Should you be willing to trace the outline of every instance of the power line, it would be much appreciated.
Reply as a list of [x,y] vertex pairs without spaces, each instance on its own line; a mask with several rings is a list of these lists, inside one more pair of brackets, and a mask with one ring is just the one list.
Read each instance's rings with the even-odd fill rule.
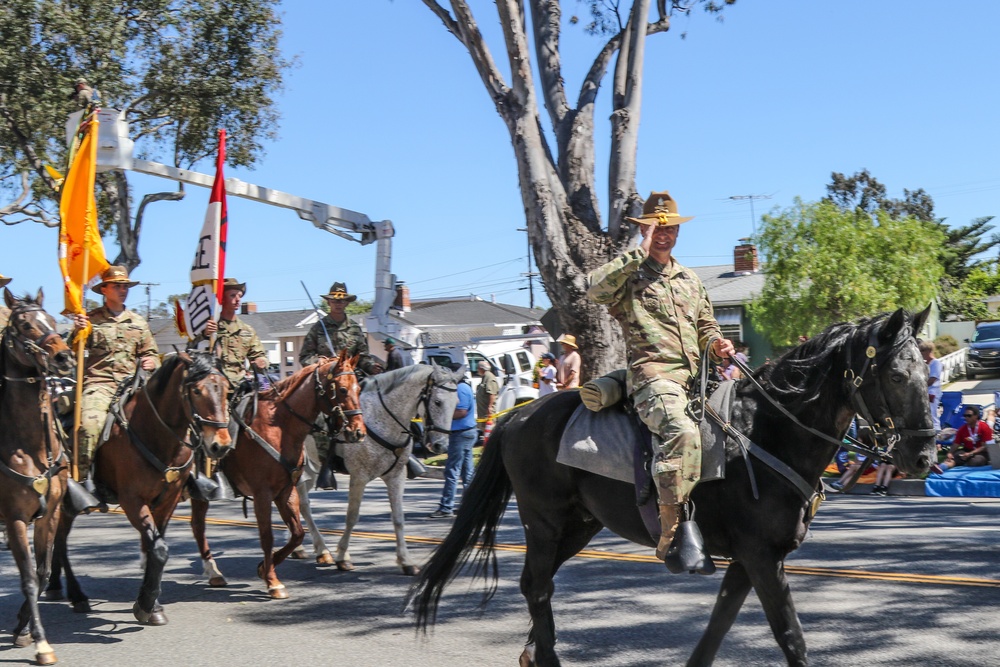
[[739,195],[729,196],[728,199],[735,201],[749,201],[751,210],[752,233],[755,238],[756,236],[756,219],[754,211],[754,200],[768,200],[772,198],[772,195],[756,195],[752,194],[750,195]]

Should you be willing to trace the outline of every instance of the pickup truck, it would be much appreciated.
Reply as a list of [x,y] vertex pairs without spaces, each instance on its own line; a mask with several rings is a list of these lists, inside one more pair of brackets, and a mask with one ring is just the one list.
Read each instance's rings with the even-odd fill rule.
[[978,323],[972,340],[966,340],[969,345],[965,368],[965,372],[968,379],[974,379],[979,374],[995,372],[1000,374],[1000,322],[996,321]]
[[501,384],[501,389],[497,399],[496,412],[502,411],[537,398],[538,390],[533,385],[533,372],[537,361],[531,351],[523,346],[523,340],[505,342],[490,342],[467,344],[460,343],[435,345],[422,349],[422,359],[429,364],[431,360],[440,365],[448,365],[452,363],[467,364],[469,372],[467,376],[474,391],[480,383],[480,378],[476,371],[479,361],[487,361]]

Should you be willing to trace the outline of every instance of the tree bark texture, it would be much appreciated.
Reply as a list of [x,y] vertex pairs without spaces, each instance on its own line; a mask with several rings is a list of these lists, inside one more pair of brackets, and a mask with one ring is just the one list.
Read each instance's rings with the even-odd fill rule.
[[[561,9],[559,0],[527,0],[533,33],[529,38],[523,0],[495,0],[512,78],[508,84],[501,75],[465,0],[451,0],[449,9],[435,0],[424,0],[424,4],[442,21],[448,31],[465,46],[496,109],[508,129],[514,151],[530,244],[547,294],[558,311],[563,330],[576,336],[583,361],[582,377],[586,380],[625,365],[625,347],[621,329],[603,307],[590,302],[586,295],[588,273],[626,250],[633,229],[623,221],[641,208],[642,201],[634,188],[644,43],[647,36],[669,29],[664,2],[657,1],[658,21],[647,22],[652,0],[636,0],[625,28],[604,44],[587,74],[576,99],[576,108],[571,107],[561,72],[559,45]],[[608,226],[603,227],[595,183],[594,104],[602,80],[617,53],[609,178]],[[540,107],[544,106],[557,145],[550,146],[543,129]],[[533,43],[538,75],[538,86],[534,80],[529,42]]]

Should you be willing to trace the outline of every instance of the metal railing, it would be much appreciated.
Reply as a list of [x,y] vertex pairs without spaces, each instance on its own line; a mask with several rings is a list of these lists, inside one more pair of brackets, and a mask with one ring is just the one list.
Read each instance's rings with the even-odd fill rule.
[[960,376],[964,375],[965,371],[965,363],[968,351],[968,348],[962,348],[954,352],[939,358],[942,365],[942,375],[941,380],[942,384],[947,383]]

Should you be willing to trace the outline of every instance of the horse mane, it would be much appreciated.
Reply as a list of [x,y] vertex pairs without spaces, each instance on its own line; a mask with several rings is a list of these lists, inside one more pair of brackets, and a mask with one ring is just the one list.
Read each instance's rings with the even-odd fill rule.
[[[764,365],[755,374],[772,396],[793,411],[811,407],[821,399],[825,383],[834,373],[839,379],[843,371],[843,360],[848,357],[848,345],[852,357],[855,348],[867,347],[872,331],[884,325],[892,313],[882,313],[869,318],[863,318],[855,322],[836,323],[798,346],[793,348],[774,361]],[[896,352],[914,335],[908,313],[904,325],[890,345],[880,347],[878,356],[882,358]]]
[[[221,370],[220,359],[207,351],[187,353],[191,360],[187,367],[187,382],[198,382],[214,370]],[[158,395],[165,391],[178,365],[184,363],[180,355],[174,354],[167,356],[163,361],[161,367],[154,372],[149,379],[147,386],[148,391]]]
[[270,400],[279,401],[290,395],[312,374],[315,364],[304,367],[292,375],[271,384],[270,388],[260,393],[260,397],[266,400]]
[[425,373],[429,374],[435,371],[434,367],[424,364],[415,364],[398,369],[366,378],[361,389],[365,389],[372,381],[377,381],[380,388],[383,392],[387,393],[391,391],[395,388],[406,383],[412,376]]

